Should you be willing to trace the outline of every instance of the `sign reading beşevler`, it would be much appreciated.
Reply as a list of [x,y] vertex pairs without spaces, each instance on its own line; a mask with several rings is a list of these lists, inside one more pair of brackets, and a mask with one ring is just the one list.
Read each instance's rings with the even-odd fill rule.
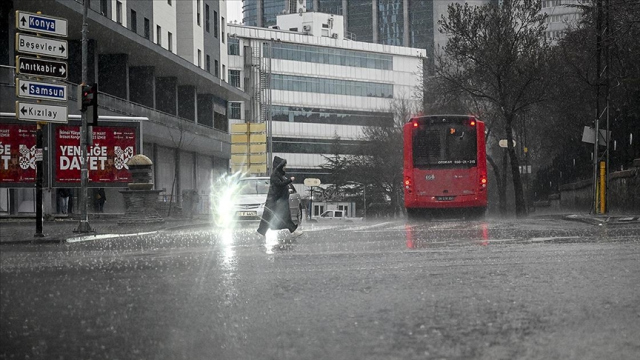
[[0,124],[0,183],[22,183],[35,182],[36,172],[36,125],[8,124]]
[[[137,153],[136,127],[119,126],[115,127],[97,126],[93,128],[93,145],[88,147],[88,159],[89,181],[95,183],[131,183],[131,177],[126,162]],[[80,181],[81,171],[80,126],[56,126],[54,135],[55,147],[55,181],[59,183],[75,183]]]

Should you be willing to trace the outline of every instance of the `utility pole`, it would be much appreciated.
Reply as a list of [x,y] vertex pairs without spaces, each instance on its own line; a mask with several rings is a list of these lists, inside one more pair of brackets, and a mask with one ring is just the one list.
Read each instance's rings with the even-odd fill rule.
[[[88,199],[87,193],[88,181],[88,170],[87,153],[88,137],[87,110],[81,110],[81,132],[80,136],[81,154],[81,180],[80,203],[81,217],[77,228],[74,232],[83,233],[93,232],[88,220],[88,209],[87,205]],[[81,87],[87,86],[88,78],[88,24],[87,20],[89,4],[89,0],[83,0],[82,41],[82,82]],[[82,97],[77,100],[82,103]]]
[[599,191],[601,190],[598,185],[599,165],[600,158],[599,153],[600,123],[599,125],[600,111],[600,95],[602,64],[601,65],[602,43],[602,0],[597,0],[596,7],[596,105],[594,125],[594,138],[593,161],[593,213],[597,215],[600,211],[599,204]]

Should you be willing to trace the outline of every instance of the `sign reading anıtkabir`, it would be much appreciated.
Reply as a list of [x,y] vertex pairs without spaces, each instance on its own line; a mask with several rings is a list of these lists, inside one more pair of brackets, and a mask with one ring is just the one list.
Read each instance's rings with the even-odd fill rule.
[[40,77],[53,77],[63,79],[67,79],[68,73],[67,69],[68,69],[67,63],[58,61],[24,57],[18,56],[16,58],[16,73],[26,75]]
[[36,144],[36,125],[22,124],[10,124],[0,123],[0,184],[5,183],[31,183],[35,182],[36,172],[36,159],[37,155]]

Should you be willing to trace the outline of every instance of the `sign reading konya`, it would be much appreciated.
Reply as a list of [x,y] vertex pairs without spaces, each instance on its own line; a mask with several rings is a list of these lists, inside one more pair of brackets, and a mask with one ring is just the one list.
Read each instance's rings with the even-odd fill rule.
[[[130,183],[131,179],[126,162],[137,153],[136,126],[95,126],[93,130],[93,145],[88,148],[88,157],[89,179],[90,183]],[[55,143],[55,181],[61,183],[73,183],[80,182],[81,172],[80,126],[64,126],[60,125],[55,127],[54,139]]]
[[20,183],[35,182],[36,172],[36,125],[8,124],[0,124],[0,183]]

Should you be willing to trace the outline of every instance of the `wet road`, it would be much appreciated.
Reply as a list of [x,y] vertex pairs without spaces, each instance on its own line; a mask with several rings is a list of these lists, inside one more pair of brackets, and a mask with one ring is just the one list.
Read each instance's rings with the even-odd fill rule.
[[33,359],[603,359],[637,359],[640,354],[640,226],[601,227],[549,218],[474,222],[439,221],[417,225],[403,222],[305,224],[305,233],[291,245],[279,247],[277,238],[261,239],[251,227],[229,230],[198,229],[115,238],[60,245],[3,245],[0,249],[0,358]]

